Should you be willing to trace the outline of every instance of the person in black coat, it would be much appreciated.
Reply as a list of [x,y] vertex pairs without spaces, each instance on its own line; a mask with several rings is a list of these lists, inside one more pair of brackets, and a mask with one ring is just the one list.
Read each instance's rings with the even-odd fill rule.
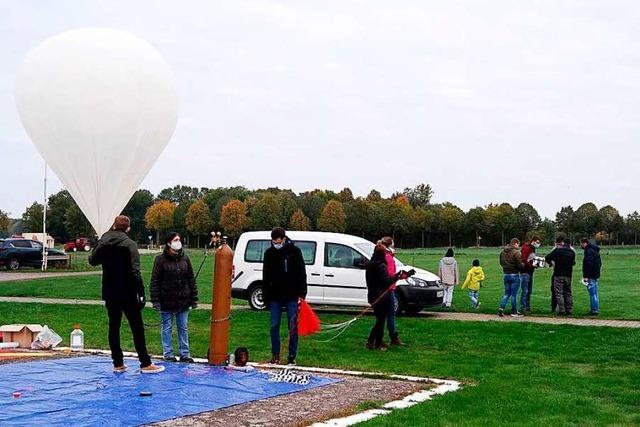
[[175,318],[178,333],[180,361],[189,363],[194,362],[190,355],[188,332],[188,315],[190,308],[197,308],[198,293],[191,261],[183,250],[180,235],[174,232],[165,237],[163,253],[157,256],[154,263],[150,287],[151,299],[153,306],[161,315],[161,335],[164,360],[169,361],[176,361],[173,351],[172,342],[172,329]]
[[588,239],[584,238],[581,241],[581,246],[584,250],[583,269],[583,282],[588,290],[590,298],[590,315],[595,316],[599,315],[599,293],[598,289],[599,285],[599,280],[601,272],[601,265],[600,248],[596,245],[590,243]]
[[379,349],[386,352],[387,346],[383,341],[384,331],[384,327],[389,311],[389,305],[391,301],[389,289],[393,284],[403,277],[406,273],[402,271],[390,276],[386,261],[386,256],[387,248],[382,244],[377,244],[370,261],[366,269],[367,298],[372,307],[376,318],[376,322],[370,332],[366,345],[366,349]]
[[272,353],[271,364],[280,364],[280,325],[283,310],[287,312],[289,331],[289,345],[288,364],[296,365],[298,336],[297,325],[299,300],[306,298],[307,290],[307,279],[305,262],[301,251],[286,235],[285,230],[281,227],[275,227],[271,233],[272,245],[264,252],[263,269],[263,298],[271,313],[271,326],[270,330]]
[[571,247],[571,243],[569,239],[563,239],[562,246],[558,246],[545,257],[546,262],[554,265],[553,278],[553,290],[557,304],[558,315],[571,315],[573,307],[572,290],[571,291],[573,266],[575,265],[575,251]]
[[126,317],[132,332],[134,344],[140,363],[141,373],[155,373],[164,371],[164,367],[152,364],[146,346],[142,310],[145,305],[145,295],[144,286],[140,271],[140,259],[136,243],[126,234],[130,229],[130,220],[127,216],[121,215],[116,217],[112,229],[103,234],[89,256],[88,261],[92,266],[102,265],[102,298],[105,302],[109,321],[108,332],[108,337],[115,373],[123,373],[128,369],[124,362],[120,340],[120,330],[123,312]]

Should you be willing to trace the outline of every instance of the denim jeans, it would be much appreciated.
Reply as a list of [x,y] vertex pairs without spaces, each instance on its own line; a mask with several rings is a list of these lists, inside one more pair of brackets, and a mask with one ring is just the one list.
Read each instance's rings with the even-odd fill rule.
[[522,310],[530,310],[530,302],[532,286],[533,278],[531,274],[526,273],[522,273],[520,277],[521,281],[521,286],[520,284],[521,292],[520,305]]
[[398,334],[395,321],[396,317],[396,304],[397,296],[395,291],[390,291],[389,294],[390,298],[389,299],[389,304],[388,313],[386,321],[390,339],[394,339],[398,337]]
[[188,319],[189,309],[176,313],[161,311],[161,337],[164,357],[174,357],[174,354],[172,344],[172,331],[174,319],[177,327],[179,346],[179,357],[190,357],[188,333]]
[[520,286],[520,274],[504,274],[503,277],[505,289],[505,293],[500,304],[500,308],[504,310],[509,299],[511,300],[511,309],[512,313],[517,313],[517,293]]
[[599,313],[599,298],[598,285],[599,287],[598,279],[587,279],[589,296],[590,298],[590,308],[592,313]]
[[298,337],[297,328],[298,306],[297,298],[293,300],[275,301],[269,301],[269,307],[271,314],[271,324],[270,333],[271,339],[272,355],[279,356],[280,354],[280,324],[283,311],[287,313],[289,337],[289,349],[288,356],[291,358],[295,358],[297,354]]
[[469,297],[471,300],[473,309],[476,309],[479,303],[479,291],[469,290],[468,293]]

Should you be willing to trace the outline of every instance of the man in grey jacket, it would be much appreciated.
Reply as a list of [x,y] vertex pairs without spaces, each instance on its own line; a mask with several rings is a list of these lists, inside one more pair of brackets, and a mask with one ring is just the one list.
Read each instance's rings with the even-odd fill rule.
[[156,373],[164,371],[164,367],[152,364],[146,346],[142,312],[145,305],[144,286],[140,272],[140,259],[136,243],[126,234],[130,228],[130,220],[127,216],[121,215],[115,219],[112,229],[102,235],[89,257],[88,261],[92,266],[102,265],[103,272],[102,279],[102,298],[105,302],[109,321],[108,337],[114,366],[114,372],[121,373],[126,371],[128,367],[124,364],[123,355],[120,343],[120,330],[123,312],[127,318],[132,332],[134,343],[140,363],[140,373]]

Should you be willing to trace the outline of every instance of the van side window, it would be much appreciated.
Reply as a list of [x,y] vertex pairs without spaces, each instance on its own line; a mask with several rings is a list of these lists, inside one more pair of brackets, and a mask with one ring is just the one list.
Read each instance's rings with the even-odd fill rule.
[[359,265],[366,263],[366,259],[358,252],[350,247],[344,245],[332,243],[327,243],[325,247],[325,266],[339,268],[359,268]]
[[[271,245],[271,240],[249,240],[247,244],[244,257],[245,262],[262,263],[264,259],[264,253]],[[294,244],[301,250],[305,264],[308,265],[312,265],[315,263],[317,243],[316,242],[306,241],[294,241]]]

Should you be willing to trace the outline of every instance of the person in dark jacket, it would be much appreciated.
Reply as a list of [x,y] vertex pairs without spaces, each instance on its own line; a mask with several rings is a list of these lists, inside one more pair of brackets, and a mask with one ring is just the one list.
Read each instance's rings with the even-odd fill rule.
[[534,235],[529,242],[523,244],[521,251],[521,260],[524,266],[521,275],[521,296],[520,303],[522,313],[530,313],[531,309],[531,305],[530,303],[533,284],[534,269],[532,261],[537,249],[541,244],[541,239],[537,236]]
[[366,344],[366,348],[371,349],[379,349],[385,352],[388,347],[383,341],[384,331],[384,327],[389,311],[389,305],[391,301],[389,289],[396,282],[401,279],[404,272],[399,272],[393,275],[389,273],[386,257],[387,249],[385,245],[379,242],[376,246],[370,261],[366,269],[366,274],[367,296],[369,304],[371,304],[376,318],[376,322],[371,330]]
[[597,316],[599,313],[599,294],[598,289],[601,270],[601,263],[600,250],[597,245],[590,243],[588,239],[584,238],[581,241],[581,246],[584,250],[583,269],[583,282],[587,287],[590,298],[590,315]]
[[190,356],[188,333],[188,319],[189,309],[197,307],[198,293],[191,261],[182,248],[181,236],[173,231],[165,237],[163,253],[155,258],[150,286],[150,293],[153,306],[161,315],[161,337],[164,360],[172,362],[178,361],[173,353],[172,338],[173,321],[175,317],[178,333],[180,362],[192,363],[193,359]]
[[562,246],[558,246],[545,257],[547,263],[553,264],[554,268],[553,275],[553,290],[557,304],[557,310],[559,315],[572,315],[573,303],[571,286],[573,267],[575,264],[575,252],[571,247],[570,240],[566,238],[562,241]]
[[504,317],[504,310],[509,299],[511,300],[511,317],[521,317],[522,315],[517,308],[517,293],[520,286],[520,273],[524,267],[521,258],[521,254],[519,249],[520,245],[520,240],[514,237],[508,246],[506,246],[500,254],[500,264],[503,269],[503,277],[505,292],[502,298],[498,313],[500,317]]
[[143,281],[141,277],[139,255],[136,243],[128,237],[127,233],[130,228],[130,221],[128,217],[121,215],[115,219],[112,229],[101,236],[89,257],[88,261],[92,266],[102,265],[102,298],[105,302],[109,321],[108,336],[115,373],[124,373],[128,368],[124,363],[120,340],[120,330],[123,312],[126,317],[132,332],[134,344],[140,363],[142,373],[156,373],[164,371],[164,367],[152,364],[146,345],[142,313],[145,303],[145,293]]
[[288,364],[296,365],[298,337],[297,327],[298,305],[300,300],[306,298],[307,290],[307,280],[305,262],[301,251],[286,235],[285,230],[281,227],[275,227],[271,233],[272,245],[264,252],[263,269],[263,298],[271,313],[271,326],[270,333],[271,337],[272,357],[270,364],[280,364],[280,325],[283,310],[287,312],[289,335],[289,345]]

